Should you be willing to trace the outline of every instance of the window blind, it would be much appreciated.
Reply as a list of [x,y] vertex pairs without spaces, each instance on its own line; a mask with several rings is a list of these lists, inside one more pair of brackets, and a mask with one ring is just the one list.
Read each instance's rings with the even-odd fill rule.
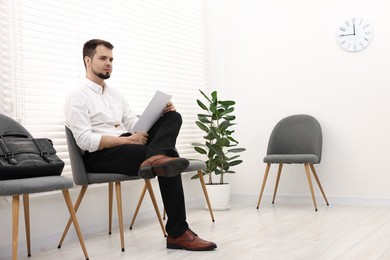
[[190,143],[201,139],[201,134],[194,122],[199,111],[195,99],[199,97],[198,89],[205,89],[208,84],[207,10],[206,1],[192,0],[144,0],[140,1],[120,0],[107,1],[97,0],[6,0],[0,2],[1,14],[1,34],[0,38],[1,56],[0,62],[1,68],[0,75],[3,86],[0,91],[1,111],[15,118],[29,130],[34,137],[47,137],[52,139],[59,156],[66,164],[63,174],[69,174],[70,170],[64,128],[63,104],[68,93],[78,86],[85,73],[82,57],[82,46],[89,39],[98,38],[110,41],[114,46],[114,59],[112,76],[106,83],[120,90],[126,97],[131,108],[140,115],[157,89],[173,95],[173,102],[183,118],[183,126],[178,138],[177,147],[181,155],[188,158],[199,158]]

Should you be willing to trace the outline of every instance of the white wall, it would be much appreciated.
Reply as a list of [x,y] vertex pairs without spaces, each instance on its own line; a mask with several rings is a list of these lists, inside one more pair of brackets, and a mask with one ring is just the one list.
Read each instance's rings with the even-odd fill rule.
[[[236,111],[238,125],[236,137],[247,150],[242,157],[244,162],[235,169],[240,173],[227,177],[233,184],[232,192],[236,195],[258,196],[265,168],[262,160],[265,155],[269,136],[275,124],[282,118],[292,114],[302,113],[314,115],[321,122],[324,138],[322,163],[316,168],[330,202],[384,203],[390,205],[390,172],[387,164],[389,160],[390,106],[389,102],[390,70],[390,15],[390,2],[385,0],[364,1],[360,0],[328,1],[296,0],[261,1],[257,0],[211,0],[210,5],[210,19],[211,87],[220,91],[221,98],[226,99],[234,98],[237,102]],[[336,33],[342,21],[356,16],[370,20],[374,33],[372,43],[360,53],[349,53],[339,47]],[[310,194],[303,166],[285,166],[277,194],[293,196],[309,196]],[[276,165],[271,170],[265,193],[272,194],[276,173]]]

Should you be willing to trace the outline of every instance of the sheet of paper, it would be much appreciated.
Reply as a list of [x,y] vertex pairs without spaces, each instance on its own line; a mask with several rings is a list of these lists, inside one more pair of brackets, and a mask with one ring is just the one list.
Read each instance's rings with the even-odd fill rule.
[[157,90],[153,97],[135,125],[132,130],[134,132],[148,132],[149,130],[161,116],[163,112],[163,110],[167,103],[171,100],[172,96],[158,90]]

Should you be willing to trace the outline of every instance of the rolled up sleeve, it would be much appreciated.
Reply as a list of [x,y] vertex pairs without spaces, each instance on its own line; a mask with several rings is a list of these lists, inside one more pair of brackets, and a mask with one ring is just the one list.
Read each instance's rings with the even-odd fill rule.
[[70,95],[65,103],[64,108],[66,124],[69,127],[73,134],[77,144],[82,150],[92,152],[97,151],[102,137],[102,135],[97,133],[92,133],[92,126],[88,112],[87,104],[85,104],[85,100],[82,100],[81,95]]

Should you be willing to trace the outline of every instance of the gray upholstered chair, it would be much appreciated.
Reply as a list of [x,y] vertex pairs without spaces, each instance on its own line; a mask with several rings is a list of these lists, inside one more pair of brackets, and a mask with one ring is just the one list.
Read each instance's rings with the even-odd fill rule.
[[272,203],[274,203],[283,165],[284,164],[304,164],[305,169],[315,209],[317,212],[317,206],[314,194],[314,191],[311,179],[309,167],[311,169],[325,200],[327,205],[329,204],[326,197],[314,167],[314,164],[317,164],[321,162],[322,147],[322,131],[319,123],[313,116],[300,114],[286,117],[277,123],[271,134],[268,145],[267,154],[263,161],[267,164],[263,181],[258,201],[257,208],[259,207],[270,168],[271,164],[277,164],[279,165]]
[[[69,192],[69,189],[73,187],[73,182],[71,179],[61,176],[46,176],[44,177],[37,177],[20,179],[4,180],[0,181],[0,196],[12,196],[12,247],[13,259],[17,259],[18,247],[18,236],[19,214],[19,199],[21,194],[23,197],[24,213],[28,256],[31,256],[30,224],[29,203],[29,194],[59,190],[62,190],[63,195],[67,205],[70,215],[72,221],[76,230],[85,258],[88,259],[88,255],[75,213]],[[7,116],[0,114],[0,134],[7,132],[18,132],[30,136],[32,135],[22,126],[17,122]]]
[[[122,252],[124,249],[124,236],[123,219],[122,206],[121,183],[122,181],[137,180],[142,179],[138,176],[132,176],[116,173],[99,173],[87,172],[84,164],[82,151],[78,146],[70,129],[65,126],[68,147],[73,178],[76,185],[80,185],[82,186],[73,210],[77,211],[89,185],[103,183],[108,183],[109,193],[109,234],[111,234],[112,224],[112,213],[113,191],[113,183],[115,183],[117,207],[118,209],[118,217]],[[166,236],[165,230],[161,216],[159,212],[152,186],[150,180],[146,179],[145,180],[144,194],[146,190],[148,190],[164,235]],[[69,219],[59,244],[59,248],[64,240],[68,231],[72,219]]]

